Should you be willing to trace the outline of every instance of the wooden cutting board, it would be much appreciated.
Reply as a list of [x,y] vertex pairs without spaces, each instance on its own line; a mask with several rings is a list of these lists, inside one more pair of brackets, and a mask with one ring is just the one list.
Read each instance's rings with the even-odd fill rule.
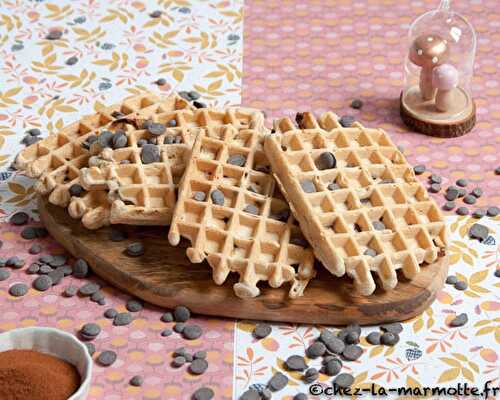
[[[39,210],[41,219],[52,236],[58,241],[74,256],[86,259],[96,274],[115,286],[150,303],[169,308],[182,304],[188,307],[195,313],[223,317],[331,325],[342,325],[350,323],[375,324],[409,319],[423,312],[434,300],[437,292],[442,288],[448,269],[446,256],[434,264],[423,267],[417,278],[410,282],[398,274],[400,282],[394,290],[387,292],[379,289],[370,297],[354,296],[352,284],[348,278],[337,279],[322,268],[306,289],[304,296],[293,300],[287,298],[289,286],[273,289],[260,284],[262,295],[252,299],[239,299],[233,293],[232,285],[238,280],[233,276],[222,286],[214,285],[211,276],[211,269],[207,263],[191,264],[185,254],[185,244],[175,247],[170,246],[166,238],[168,227],[147,227],[121,226],[130,235],[126,241],[116,242],[109,241],[110,227],[94,231],[86,230],[78,220],[72,219],[63,208],[49,204],[46,199],[39,198]],[[146,252],[142,257],[133,258],[126,255],[124,250],[131,241],[140,241],[145,244]]]

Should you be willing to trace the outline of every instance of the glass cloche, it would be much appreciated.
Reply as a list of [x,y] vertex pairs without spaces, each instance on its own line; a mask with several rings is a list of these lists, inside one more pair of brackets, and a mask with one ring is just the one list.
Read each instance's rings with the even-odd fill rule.
[[475,106],[472,98],[471,87],[476,46],[476,35],[473,27],[465,18],[451,9],[449,0],[443,0],[438,9],[423,14],[412,23],[408,35],[408,50],[405,60],[405,84],[401,97],[401,114],[405,123],[416,130],[436,136],[458,136],[471,130],[475,122]]

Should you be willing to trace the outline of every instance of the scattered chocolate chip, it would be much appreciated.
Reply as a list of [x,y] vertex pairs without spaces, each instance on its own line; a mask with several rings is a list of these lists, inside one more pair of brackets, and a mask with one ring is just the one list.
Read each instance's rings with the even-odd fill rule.
[[468,181],[466,179],[462,178],[460,179],[459,179],[455,182],[457,186],[462,187],[466,187],[468,185]]
[[243,211],[253,215],[258,215],[259,211],[259,209],[253,204],[248,204],[243,210]]
[[500,268],[498,269],[496,269],[494,275],[495,277],[500,278]]
[[464,281],[459,280],[454,284],[454,288],[461,291],[466,290],[468,288],[468,284]]
[[167,312],[163,314],[161,318],[161,321],[166,322],[172,322],[174,321],[174,317],[172,313],[173,312]]
[[353,99],[350,106],[354,109],[361,109],[363,105],[363,104],[362,100],[358,99]]
[[147,129],[152,135],[158,136],[163,134],[164,132],[165,134],[166,129],[165,125],[160,123],[154,122],[150,122],[152,123],[148,124]]
[[377,256],[377,254],[376,250],[375,250],[371,248],[367,248],[364,252],[363,255],[364,255],[368,256],[373,257]]
[[359,335],[357,332],[351,331],[349,332],[348,332],[344,338],[344,343],[347,345],[359,344]]
[[331,182],[333,183],[328,184],[327,189],[331,191],[337,190],[340,189],[339,183],[338,185],[336,182]]
[[474,188],[470,193],[472,195],[477,198],[480,198],[483,194],[483,192],[481,188],[477,187],[478,188]]
[[381,344],[391,346],[393,346],[399,342],[399,336],[398,334],[393,332],[388,331],[383,333],[380,340],[381,340]]
[[46,264],[42,264],[41,266],[40,264],[39,273],[42,274],[47,274],[53,271],[53,268]]
[[211,400],[214,396],[214,392],[211,388],[203,387],[198,389],[194,392],[192,396],[192,400]]
[[246,161],[246,157],[240,154],[233,154],[235,155],[231,155],[227,160],[227,163],[233,165],[237,166],[242,167],[245,165]]
[[401,323],[396,322],[394,323],[385,324],[381,325],[380,329],[385,332],[389,332],[397,334],[399,334],[403,331],[403,327]]
[[84,192],[84,188],[80,185],[78,184],[74,184],[70,186],[69,191],[70,195],[72,196],[79,197]]
[[208,366],[208,362],[204,359],[196,359],[190,364],[189,368],[189,372],[193,374],[198,375],[202,374],[207,370]]
[[313,359],[320,357],[324,355],[326,351],[326,346],[321,342],[317,341],[312,344],[306,349],[305,353],[308,358]]
[[312,193],[316,192],[316,189],[314,184],[312,180],[305,180],[300,183],[300,184],[304,192],[308,193]]
[[177,333],[182,333],[185,328],[186,324],[182,322],[178,322],[173,326],[173,330]]
[[95,354],[96,350],[94,343],[86,342],[82,344],[87,348],[87,351],[91,357]]
[[216,205],[224,205],[224,196],[223,192],[217,189],[213,191],[212,191],[210,195],[211,198],[213,203]]
[[40,265],[36,263],[33,263],[27,268],[26,273],[29,274],[36,274],[38,273],[40,269]]
[[297,393],[293,398],[293,400],[307,400],[308,398],[306,394],[304,393]]
[[145,139],[139,139],[137,142],[137,146],[142,148],[144,145],[148,144],[148,141]]
[[70,66],[74,65],[79,61],[78,57],[74,56],[73,56],[69,58],[65,61],[66,66],[67,65]]
[[153,12],[149,14],[151,18],[160,18],[162,14],[162,11],[160,10],[157,10],[153,11]]
[[90,282],[85,284],[79,289],[79,294],[85,297],[88,297],[100,290],[100,285]]
[[72,285],[68,285],[64,290],[63,295],[66,297],[74,297],[78,292],[78,287]]
[[458,191],[458,197],[460,198],[464,197],[467,193],[465,189],[461,188],[459,188]]
[[162,78],[160,78],[153,82],[157,85],[160,86],[166,85],[165,84],[167,83],[166,79]]
[[182,333],[184,338],[188,340],[194,340],[199,338],[202,334],[202,330],[200,326],[196,325],[186,325]]
[[105,366],[109,366],[113,364],[116,360],[117,358],[117,354],[113,351],[107,350],[109,351],[104,351],[97,357],[97,361],[100,365]]
[[57,40],[62,38],[63,32],[58,30],[51,30],[45,37],[45,39],[50,40]]
[[472,195],[466,195],[465,197],[464,195],[463,202],[470,205],[477,203],[476,202],[476,197]]
[[334,357],[332,358],[331,358],[327,361],[324,364],[322,371],[325,375],[332,376],[333,376],[337,375],[340,371],[342,367],[342,363],[340,359]]
[[45,291],[49,289],[53,284],[52,279],[46,275],[42,275],[38,277],[33,281],[33,286],[36,290],[41,291]]
[[173,313],[176,322],[186,322],[191,316],[190,310],[186,307],[184,306],[177,306],[174,310],[174,315]]
[[64,265],[67,261],[67,257],[64,255],[54,255],[49,263],[52,267],[58,267]]
[[22,231],[21,232],[21,236],[23,239],[30,240],[36,238],[36,231],[34,227],[28,226],[29,227],[24,227]]
[[147,143],[149,144],[143,144],[141,151],[141,160],[143,164],[148,164],[156,162],[158,162],[161,160],[160,153],[160,149],[156,145]]
[[456,276],[452,275],[451,275],[447,277],[445,283],[451,285],[453,285],[458,282],[458,278]]
[[144,381],[143,377],[139,375],[136,375],[132,377],[129,382],[131,386],[139,387],[143,385]]
[[258,339],[261,339],[266,337],[272,332],[272,328],[269,324],[263,323],[258,323],[255,327],[253,331],[253,336]]
[[269,217],[276,220],[284,222],[287,222],[290,216],[290,210],[288,209],[284,209],[282,210],[281,210],[276,213],[270,215]]
[[356,360],[362,355],[363,351],[361,347],[357,345],[346,345],[342,353],[342,356],[347,360],[352,361]]
[[89,271],[89,267],[87,262],[80,258],[75,261],[75,262],[73,266],[73,276],[77,278],[84,278],[88,275]]
[[457,188],[449,186],[445,194],[445,196],[446,200],[451,201],[455,200],[458,196],[459,195],[459,191]]
[[286,359],[285,364],[288,370],[293,371],[303,371],[307,369],[307,365],[303,357],[299,355],[293,355],[291,356],[290,356]]
[[469,215],[468,214],[469,212],[467,208],[462,206],[463,207],[458,207],[456,210],[456,214],[457,214],[461,216]]
[[186,349],[183,347],[181,347],[174,350],[173,355],[174,357],[179,356],[180,356],[184,357],[186,353]]
[[172,366],[175,368],[179,368],[185,364],[186,362],[186,361],[184,356],[176,356],[172,361]]
[[486,210],[482,209],[476,209],[472,214],[473,217],[477,219],[479,219],[485,217],[487,214]]
[[323,151],[316,161],[316,165],[319,170],[323,170],[332,169],[336,167],[336,159],[332,152],[324,152]]
[[98,291],[91,295],[91,301],[98,303],[105,299],[104,294],[100,291]]
[[440,184],[442,183],[442,179],[439,175],[433,174],[432,173],[429,177],[431,184]]
[[4,281],[8,279],[10,277],[11,273],[7,268],[1,267],[0,268],[0,281]]
[[121,230],[114,228],[112,228],[110,234],[110,240],[114,242],[119,242],[124,240],[128,237],[127,233]]
[[319,373],[317,369],[315,368],[310,368],[305,371],[303,378],[306,383],[311,383],[315,381],[319,378]]
[[468,317],[466,313],[462,313],[460,314],[450,321],[449,326],[454,327],[459,327],[465,325],[468,321]]
[[448,211],[450,211],[454,209],[455,207],[456,206],[454,201],[446,201],[443,206],[443,210]]
[[187,95],[190,100],[197,100],[201,97],[199,93],[195,91],[191,91],[187,92]]
[[495,206],[492,206],[487,209],[487,215],[491,217],[496,217],[500,212],[500,208]]
[[19,226],[27,223],[29,219],[29,215],[24,212],[17,212],[10,217],[9,221],[11,224]]
[[129,312],[127,312],[117,313],[114,319],[113,324],[115,326],[125,326],[130,324],[133,320],[133,315]]
[[12,285],[9,289],[9,294],[14,297],[21,297],[27,294],[29,289],[27,285],[23,283],[17,283]]
[[434,183],[430,185],[429,192],[433,193],[437,193],[441,190],[441,186],[438,184]]
[[356,119],[352,116],[348,115],[344,115],[338,120],[339,124],[343,127],[351,127],[353,124],[355,120]]
[[470,238],[475,239],[479,239],[477,240],[481,241],[485,240],[488,236],[489,232],[487,227],[478,223],[474,223],[476,224],[471,225],[468,232]]
[[385,230],[386,228],[385,224],[381,221],[380,220],[376,220],[371,222],[375,230],[380,231]]
[[333,381],[333,385],[339,388],[346,389],[351,387],[354,382],[354,378],[351,374],[345,373],[340,373]]
[[32,136],[40,136],[41,134],[41,130],[37,128],[32,128],[25,132]]
[[132,257],[137,257],[142,255],[145,253],[145,249],[143,244],[139,242],[134,242],[130,244],[129,244],[126,249],[126,254]]
[[415,174],[418,175],[419,175],[423,174],[426,170],[426,169],[425,165],[415,165],[413,169]]
[[207,107],[206,104],[198,101],[193,101],[192,105],[198,109],[202,108],[206,108]]
[[126,305],[126,309],[131,312],[138,312],[142,310],[143,309],[143,305],[139,300],[133,299],[131,299],[127,301]]
[[381,340],[381,333],[376,331],[373,331],[368,334],[366,338],[367,342],[373,345],[379,345]]
[[86,339],[92,339],[96,337],[100,334],[101,330],[101,327],[95,323],[85,323],[80,330],[80,335]]
[[496,175],[500,175],[500,166],[495,169],[495,173]]
[[259,392],[253,389],[249,389],[243,393],[239,398],[239,400],[262,400],[261,396]]
[[201,351],[198,351],[193,354],[193,358],[196,359],[206,359],[207,355],[207,352],[205,351],[199,350]]
[[113,135],[112,140],[112,145],[113,149],[118,149],[126,147],[128,143],[128,139],[125,133],[123,132],[117,132]]
[[168,328],[164,329],[161,333],[162,338],[163,337],[166,337],[171,336],[173,332],[172,329]]
[[330,353],[339,354],[340,354],[344,351],[345,347],[344,341],[334,336],[330,331],[325,330],[321,333],[320,338],[320,340],[324,343],[327,349]]
[[58,269],[55,269],[47,274],[47,276],[51,278],[53,286],[58,285],[64,277],[64,272]]

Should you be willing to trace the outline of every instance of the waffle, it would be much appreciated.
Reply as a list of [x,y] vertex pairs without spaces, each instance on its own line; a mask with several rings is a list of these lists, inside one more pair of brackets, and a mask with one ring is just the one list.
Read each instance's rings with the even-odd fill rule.
[[[238,107],[220,111],[212,109],[182,110],[155,114],[149,119],[135,125],[127,125],[124,130],[127,140],[127,146],[118,149],[104,148],[102,152],[96,151],[99,155],[89,158],[89,168],[81,169],[81,179],[83,187],[89,191],[98,190],[109,191],[108,199],[111,205],[110,220],[112,224],[117,223],[139,225],[168,225],[172,218],[172,214],[177,200],[176,193],[179,182],[184,172],[194,140],[200,128],[230,124],[237,129],[250,128],[262,129],[264,121],[262,113],[256,110]],[[156,161],[146,163],[142,161],[140,142],[152,141],[158,149],[160,156]],[[152,123],[158,123],[166,127],[164,133],[153,135],[147,127]],[[175,127],[169,127],[173,120]]]
[[[259,296],[261,290],[257,287],[258,281],[268,281],[271,287],[279,287],[285,282],[291,282],[290,298],[301,296],[309,281],[314,277],[314,256],[289,210],[288,206],[269,171],[269,164],[263,150],[264,130],[246,129],[237,130],[234,126],[208,127],[200,133],[195,142],[189,163],[179,189],[179,197],[174,213],[168,237],[171,245],[177,245],[182,236],[192,242],[186,253],[191,262],[200,263],[206,258],[213,271],[213,278],[216,284],[222,284],[230,272],[239,273],[239,282],[234,285],[235,294],[242,298]],[[243,161],[238,164],[233,159],[243,156]],[[217,197],[215,193],[223,193],[223,199]]]
[[92,152],[96,153],[101,150],[94,145],[87,148],[84,143],[92,135],[98,135],[105,130],[113,131],[131,122],[140,123],[155,113],[177,110],[189,110],[193,108],[187,101],[174,94],[164,99],[151,95],[138,95],[126,99],[122,102],[105,108],[93,115],[85,116],[79,121],[64,128],[59,132],[48,137],[22,150],[16,158],[15,165],[17,169],[22,170],[30,177],[39,179],[35,185],[35,190],[42,195],[49,195],[49,201],[54,204],[65,207],[71,202],[70,213],[74,218],[81,218],[85,226],[94,229],[109,223],[108,219],[100,219],[109,214],[109,205],[105,200],[105,193],[95,194],[82,193],[79,198],[72,197],[69,190],[72,185],[80,183],[80,169],[86,167]]
[[[334,113],[326,113],[317,120],[311,113],[298,114],[299,129],[287,118],[275,122],[276,133],[266,136],[264,148],[271,165],[273,173],[284,195],[288,200],[306,238],[313,247],[316,256],[333,275],[340,276],[346,274],[353,278],[355,287],[361,295],[370,295],[377,288],[371,272],[377,273],[384,290],[393,289],[398,282],[397,270],[401,269],[406,278],[411,279],[416,276],[422,263],[432,263],[444,252],[446,244],[446,228],[439,208],[429,197],[425,189],[416,179],[412,168],[384,131],[379,129],[368,129],[357,123],[348,128],[342,127]],[[328,156],[320,156],[326,152],[334,153],[336,166],[329,169],[332,165]]]

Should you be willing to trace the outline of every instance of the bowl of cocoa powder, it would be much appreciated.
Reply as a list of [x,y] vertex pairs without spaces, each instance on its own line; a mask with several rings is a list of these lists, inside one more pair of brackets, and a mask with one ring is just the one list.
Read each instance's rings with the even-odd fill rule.
[[42,327],[30,327],[10,331],[0,334],[0,400],[86,400],[89,391],[92,371],[92,360],[85,346],[74,336],[68,333],[57,329]]

